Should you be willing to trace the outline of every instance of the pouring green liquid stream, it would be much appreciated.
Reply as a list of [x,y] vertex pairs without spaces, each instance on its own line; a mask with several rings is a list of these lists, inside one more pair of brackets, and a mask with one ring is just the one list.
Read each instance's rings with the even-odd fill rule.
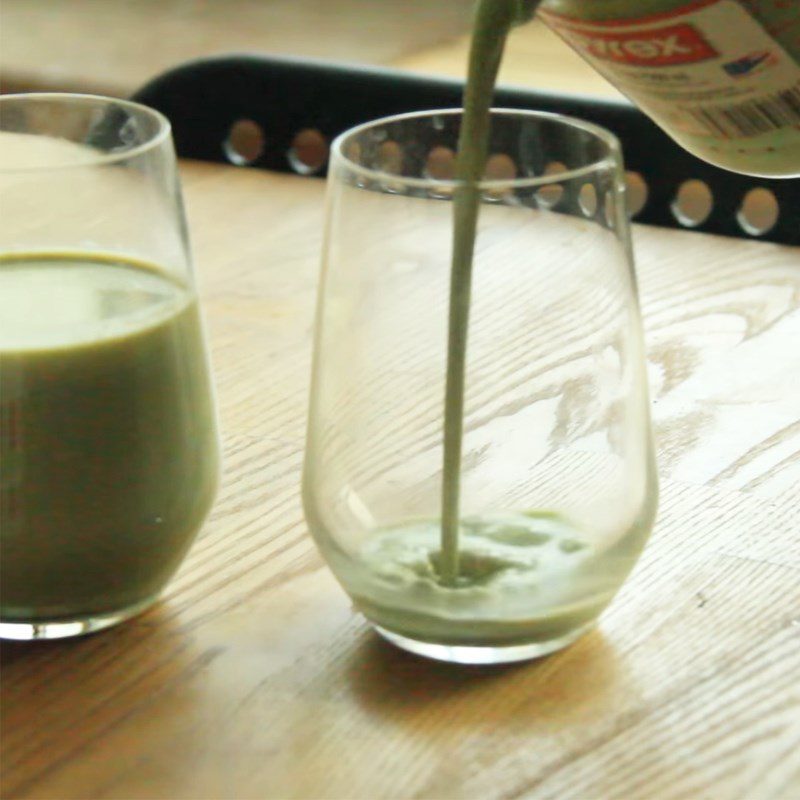
[[[636,561],[653,525],[657,491],[648,431],[647,406],[634,314],[620,314],[613,324],[612,364],[580,365],[612,376],[617,391],[605,383],[601,400],[616,416],[602,416],[609,447],[581,446],[560,448],[551,465],[543,460],[535,465],[546,481],[573,481],[564,489],[583,492],[582,469],[590,469],[597,495],[589,488],[580,503],[567,501],[547,484],[526,493],[524,471],[517,472],[513,447],[502,453],[505,433],[524,435],[538,420],[517,418],[514,407],[496,430],[487,427],[488,408],[478,405],[486,396],[484,362],[503,334],[503,294],[489,296],[490,313],[502,315],[494,327],[484,326],[484,276],[514,293],[502,274],[487,271],[506,268],[510,278],[531,281],[494,249],[502,230],[498,227],[487,242],[486,275],[473,270],[480,205],[487,187],[483,180],[489,152],[505,153],[506,138],[494,148],[490,128],[501,123],[489,115],[493,91],[509,31],[541,9],[556,15],[642,26],[642,21],[624,19],[616,0],[477,0],[467,84],[458,140],[453,204],[434,208],[452,237],[442,455],[430,466],[426,461],[436,450],[411,451],[425,475],[441,473],[440,495],[431,504],[427,486],[405,483],[411,464],[401,473],[341,481],[346,473],[321,480],[317,466],[336,468],[337,459],[372,452],[371,427],[386,420],[383,393],[375,391],[381,411],[366,410],[367,428],[348,431],[365,409],[339,418],[337,379],[329,380],[342,353],[355,357],[360,376],[373,374],[372,348],[355,352],[335,334],[357,317],[337,314],[339,294],[323,294],[322,321],[333,326],[317,343],[316,374],[321,393],[313,397],[303,499],[313,532],[337,576],[358,608],[385,638],[412,652],[459,663],[498,663],[543,655],[568,644],[586,631],[612,599]],[[588,266],[580,259],[594,257],[581,251],[573,264],[568,247],[563,253],[576,280],[584,274],[613,310],[631,302],[628,283],[603,288],[597,277],[628,266],[618,252],[599,256],[600,264]],[[333,254],[328,267],[340,282],[365,267],[358,255],[352,265],[340,243],[352,230],[341,221],[360,197],[334,193],[329,246]],[[469,472],[462,462],[465,428],[468,341],[481,387],[475,397],[478,414]],[[375,122],[370,133],[399,139],[399,147],[416,146],[415,126],[437,125],[434,112],[392,130],[395,120]],[[708,13],[722,13],[747,28],[747,10],[730,0],[704,5],[698,26],[705,31]],[[631,2],[632,14],[691,13],[684,0],[649,0],[646,8]],[[552,225],[570,231],[570,214],[529,220],[547,232]],[[621,233],[591,231],[618,249]],[[460,501],[467,482],[478,491],[469,503]],[[736,47],[721,47],[719,61],[737,56]],[[485,441],[498,442],[498,450],[483,459]],[[657,17],[648,35],[657,36],[665,23]],[[397,285],[413,286],[419,276],[399,279]],[[547,154],[557,162],[564,156],[557,146]],[[580,301],[591,305],[596,295],[590,292]],[[388,214],[401,214],[407,206],[401,203]],[[565,137],[579,125],[563,124]],[[441,375],[440,361],[426,365]],[[366,128],[351,134],[356,144]],[[480,334],[470,319],[480,316]],[[366,385],[365,407],[374,387]],[[618,178],[602,170],[609,184]],[[519,354],[508,353],[506,368]],[[497,479],[495,486],[484,483],[487,476]],[[390,377],[401,378],[400,364]],[[363,157],[369,167],[374,153]],[[500,474],[489,476],[499,462]]]
[[530,18],[539,3],[535,0],[482,0],[477,6],[469,59],[468,76],[464,100],[464,111],[458,145],[456,176],[461,183],[455,194],[448,328],[447,370],[444,412],[444,453],[443,466],[440,582],[445,586],[455,586],[459,571],[459,511],[466,361],[473,261],[480,197],[479,182],[483,174],[488,154],[491,99],[508,33],[513,26]]
[[[625,0],[607,0],[590,4],[579,0],[479,0],[476,10],[470,52],[461,131],[459,136],[456,178],[461,182],[454,199],[454,221],[450,288],[444,430],[440,572],[440,585],[454,588],[459,576],[459,502],[466,360],[474,247],[480,199],[479,185],[487,159],[490,128],[490,107],[494,86],[509,31],[514,25],[530,20],[540,5],[549,12],[548,25],[564,14],[564,19],[642,24],[634,15],[684,14],[691,10],[685,0],[652,0],[638,5]],[[789,124],[797,110],[796,99],[800,83],[785,92],[787,108],[777,109],[782,122],[756,139],[691,136],[672,126],[654,110],[646,97],[632,96],[684,147],[715,164],[747,174],[790,176],[797,173],[800,155],[797,126]],[[787,76],[791,71],[790,62],[799,64],[795,32],[800,24],[796,10],[788,10],[788,4],[774,5],[766,0],[748,0],[739,4],[721,2],[716,5],[730,25],[755,44],[768,44]],[[588,57],[591,64],[617,84],[616,65]],[[763,103],[770,100],[771,79],[767,72],[754,97]],[[719,45],[730,58],[742,55],[733,43],[724,38]],[[725,92],[720,89],[716,103],[723,109]]]

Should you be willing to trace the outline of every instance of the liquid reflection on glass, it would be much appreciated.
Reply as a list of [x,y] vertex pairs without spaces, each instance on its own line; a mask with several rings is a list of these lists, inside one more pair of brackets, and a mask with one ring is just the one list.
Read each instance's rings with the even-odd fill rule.
[[[442,415],[447,358],[447,325],[454,184],[425,176],[433,149],[455,149],[460,112],[407,115],[360,127],[340,137],[333,150],[304,480],[304,504],[312,534],[341,584],[383,635],[405,648],[440,659],[477,663],[517,660],[556,650],[581,634],[609,603],[634,564],[652,527],[657,498],[639,315],[624,206],[622,167],[617,142],[600,128],[553,116],[526,112],[494,112],[491,153],[512,164],[517,178],[485,183],[473,273],[465,403],[459,545],[459,574],[455,587],[441,585]],[[387,168],[387,143],[391,143],[395,161]]]
[[212,503],[218,479],[218,444],[208,368],[168,122],[150,109],[121,101],[69,95],[26,95],[0,98],[0,192],[4,200],[0,233],[0,637],[21,639],[56,638],[97,630],[127,618],[151,604],[182,561]]

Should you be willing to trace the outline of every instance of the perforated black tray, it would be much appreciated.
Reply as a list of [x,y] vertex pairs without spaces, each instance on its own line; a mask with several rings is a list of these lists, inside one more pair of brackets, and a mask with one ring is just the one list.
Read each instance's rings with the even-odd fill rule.
[[[250,166],[286,172],[295,168],[289,155],[293,138],[302,129],[315,129],[329,139],[351,127],[375,118],[408,111],[459,107],[464,83],[455,80],[437,79],[386,69],[366,68],[329,63],[239,55],[206,59],[184,64],[147,83],[133,98],[163,112],[172,123],[179,156],[219,162],[230,161],[225,144],[232,126],[241,119],[253,120],[264,132],[264,149]],[[640,222],[676,228],[687,227],[672,208],[679,188],[690,179],[704,181],[713,195],[713,207],[707,218],[690,229],[788,244],[800,244],[800,179],[774,180],[739,175],[711,166],[686,152],[630,103],[501,87],[496,93],[495,106],[553,111],[586,119],[612,130],[622,142],[627,170],[638,172],[648,185],[647,202],[634,218]],[[773,227],[756,237],[741,224],[739,212],[746,194],[758,186],[771,192],[778,203],[778,218]]]

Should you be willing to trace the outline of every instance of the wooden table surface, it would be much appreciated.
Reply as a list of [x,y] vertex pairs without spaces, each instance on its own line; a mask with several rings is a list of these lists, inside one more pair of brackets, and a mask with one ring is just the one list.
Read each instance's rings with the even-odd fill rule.
[[662,487],[658,525],[635,572],[595,630],[566,650],[540,661],[502,668],[461,668],[420,660],[384,644],[352,608],[317,554],[302,517],[298,492],[304,435],[314,299],[319,262],[323,181],[190,162],[182,170],[212,348],[224,440],[225,478],[215,510],[182,569],[156,608],[117,629],[69,642],[2,645],[2,797],[67,799],[428,798],[594,800],[606,798],[796,800],[800,795],[800,263],[798,249],[646,227],[635,229]]

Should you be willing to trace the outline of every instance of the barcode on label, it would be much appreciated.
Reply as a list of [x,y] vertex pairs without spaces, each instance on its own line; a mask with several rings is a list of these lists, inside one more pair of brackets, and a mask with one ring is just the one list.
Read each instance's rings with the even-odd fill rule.
[[764,96],[758,99],[732,105],[704,108],[685,108],[681,109],[702,126],[709,135],[730,139],[750,137],[776,130],[800,124],[800,83],[789,89]]

